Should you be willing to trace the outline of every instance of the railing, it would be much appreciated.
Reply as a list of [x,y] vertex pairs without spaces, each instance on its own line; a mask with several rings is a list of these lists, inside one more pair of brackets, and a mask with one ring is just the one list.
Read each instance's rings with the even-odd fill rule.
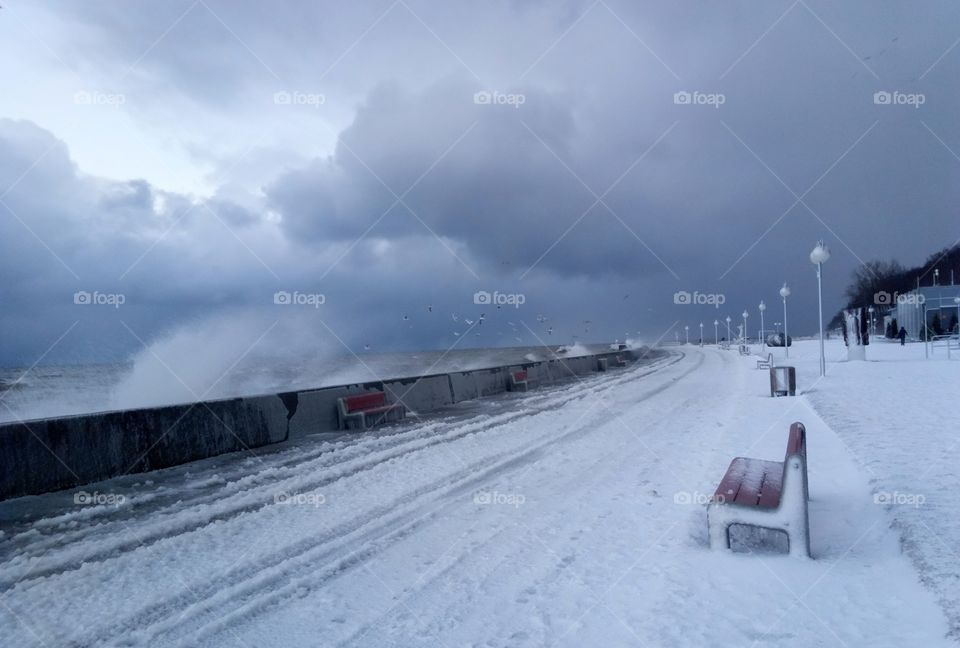
[[945,335],[940,335],[932,336],[930,340],[930,352],[934,353],[937,348],[945,348],[947,353],[948,360],[952,358],[952,353],[960,351],[960,338],[954,334],[947,334]]

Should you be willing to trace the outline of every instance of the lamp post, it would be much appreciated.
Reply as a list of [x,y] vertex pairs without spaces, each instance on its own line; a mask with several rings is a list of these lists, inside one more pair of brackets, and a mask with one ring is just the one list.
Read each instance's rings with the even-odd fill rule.
[[817,266],[818,293],[818,305],[820,348],[820,377],[825,376],[825,362],[822,305],[822,265],[829,260],[830,256],[829,250],[824,244],[821,239],[811,252],[809,256],[811,262]]
[[758,307],[760,313],[761,323],[760,329],[761,353],[765,350],[764,322],[764,312],[766,308],[765,304],[762,299]]
[[703,322],[700,322],[699,326],[700,330],[700,346],[702,349],[703,345]]
[[746,344],[748,343],[747,322],[747,318],[749,315],[748,311],[744,310],[742,314],[743,320],[743,329],[742,333],[743,343]]
[[729,343],[731,336],[730,325],[731,321],[731,317],[727,315],[726,319],[727,331],[727,340]]
[[789,359],[789,340],[787,324],[787,297],[792,293],[786,283],[784,283],[779,292],[783,301],[783,311],[784,315],[783,320],[783,326],[784,330],[783,334],[784,338],[785,357]]
[[868,311],[870,319],[870,332],[871,336],[876,337],[875,324],[874,313],[875,309],[872,305],[868,307]]
[[[718,332],[718,327],[719,321],[715,319],[714,323],[715,331],[715,345],[719,345]],[[958,313],[960,313],[960,306],[958,306]],[[956,299],[960,300],[960,297]]]
[[678,346],[679,344],[679,335],[677,331],[675,331],[675,342]]
[[688,346],[689,342],[689,326],[685,325],[685,342]]

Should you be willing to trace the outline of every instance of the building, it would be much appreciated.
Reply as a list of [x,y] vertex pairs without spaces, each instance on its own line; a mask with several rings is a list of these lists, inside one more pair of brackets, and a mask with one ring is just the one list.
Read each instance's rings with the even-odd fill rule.
[[951,334],[957,334],[960,317],[960,285],[947,285],[943,286],[923,286],[906,293],[877,293],[877,304],[889,304],[889,310],[884,319],[885,325],[891,317],[896,318],[898,326],[906,329],[908,338],[916,340],[924,339],[922,322],[926,322],[929,336]]

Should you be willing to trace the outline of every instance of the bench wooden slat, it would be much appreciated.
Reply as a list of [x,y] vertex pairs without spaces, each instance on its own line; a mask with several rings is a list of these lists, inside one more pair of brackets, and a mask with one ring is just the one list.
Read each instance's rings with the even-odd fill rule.
[[743,480],[743,474],[746,470],[746,459],[737,457],[733,460],[728,468],[716,490],[714,496],[715,500],[721,502],[730,502],[735,501]]
[[783,478],[782,465],[777,462],[772,462],[777,464],[777,469],[769,471],[765,473],[760,495],[757,502],[758,507],[776,508],[780,502],[782,491],[782,484]]
[[759,461],[746,458],[740,458],[742,463],[738,475],[740,482],[736,497],[728,502],[751,506],[755,506],[758,498],[763,479],[764,467]]
[[802,423],[796,422],[791,425],[787,445],[786,458],[793,454],[797,454],[806,457],[806,441],[805,429]]
[[733,503],[744,506],[776,507],[779,503],[782,487],[782,479],[783,463],[763,460],[739,457],[732,461],[715,493],[715,500],[729,504]]
[[347,397],[346,398],[346,406],[349,413],[361,411],[368,411],[386,405],[386,396],[384,392],[371,392]]

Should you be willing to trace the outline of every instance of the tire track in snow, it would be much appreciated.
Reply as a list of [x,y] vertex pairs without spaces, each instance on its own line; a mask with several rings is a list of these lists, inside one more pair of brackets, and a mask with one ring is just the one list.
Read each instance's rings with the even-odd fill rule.
[[[481,541],[473,543],[458,554],[444,557],[444,568],[416,581],[415,588],[405,589],[395,595],[398,600],[391,607],[356,629],[350,636],[336,641],[336,645],[344,647],[378,636],[377,628],[387,637],[406,636],[389,622],[393,613],[398,613],[403,627],[418,626],[424,622],[412,611],[413,619],[404,611],[425,609],[432,619],[426,626],[415,628],[419,635],[435,639],[450,623],[455,625],[462,610],[482,608],[482,603],[502,575],[497,569],[508,562],[518,565],[530,565],[543,555],[543,546],[535,539],[517,540],[516,551],[500,542],[500,537],[517,526],[508,513],[500,513],[501,525],[482,534]],[[566,501],[595,501],[585,494],[601,490],[628,472],[640,471],[648,477],[643,482],[661,483],[669,481],[665,475],[659,479],[652,474],[673,473],[673,468],[663,464],[647,443],[630,433],[609,452],[593,456],[589,462],[583,462],[580,453],[572,464],[576,471],[572,474],[563,473],[564,477],[559,484],[550,483],[550,490],[563,493]],[[529,590],[535,590],[542,598],[544,590],[568,582],[571,577],[580,583],[583,576],[557,558],[569,552],[559,547],[546,562],[551,564],[543,579],[529,584],[519,598],[528,598]],[[568,535],[559,531],[569,519],[562,504],[548,506],[550,513],[545,516],[542,509],[529,526],[537,528],[536,536],[546,538]],[[689,408],[689,400],[669,404],[667,411],[656,411],[656,422],[645,422],[645,431],[664,432],[674,414]],[[469,581],[458,580],[455,591],[443,591],[443,580],[456,572],[473,574],[478,571],[486,573]],[[567,625],[558,630],[542,619],[542,631],[565,636]],[[547,637],[528,638],[536,645],[554,645]],[[509,645],[514,637],[502,637],[490,645]],[[587,523],[578,515],[578,525],[590,528],[601,525]],[[602,520],[609,514],[597,510],[593,518]],[[703,355],[696,366],[684,376],[699,368],[703,362]],[[599,591],[593,591],[594,599],[603,598]],[[569,538],[576,548],[579,539]],[[648,400],[646,396],[630,405]],[[510,601],[503,600],[503,605],[510,606]],[[639,454],[645,461],[636,461]],[[522,493],[528,490],[517,486]]]
[[[680,361],[682,357],[676,356],[659,363],[657,367],[651,369],[651,365],[644,365],[637,367],[632,371],[624,372],[618,372],[610,376],[598,377],[602,380],[588,380],[576,385],[569,385],[543,397],[543,406],[539,412],[535,412],[531,415],[548,413],[565,403],[573,397],[585,400],[622,383],[637,380],[654,372],[663,365],[668,366]],[[282,552],[261,557],[255,565],[248,565],[248,571],[254,573],[283,562],[289,557],[290,553],[286,549]],[[183,604],[188,606],[204,596],[192,596],[187,599],[180,597],[174,597],[179,605],[175,606],[171,612],[175,612],[177,607],[183,608]],[[81,643],[99,642],[105,638],[103,632],[97,633],[91,626],[90,633]],[[118,577],[126,576],[122,564],[113,568],[109,571],[100,570],[96,573],[106,577],[113,573]],[[511,458],[506,456],[494,456],[485,461],[474,464],[472,469],[487,468],[486,464],[499,460],[507,460]],[[7,600],[15,602],[18,596],[23,595],[23,589],[31,590],[31,583],[22,583]],[[517,417],[511,417],[509,421],[493,427],[499,428],[501,435],[507,434],[507,430]],[[38,594],[51,586],[50,582],[44,583],[42,579],[34,579]],[[159,607],[163,609],[164,603],[172,601],[155,600],[150,602],[149,608]],[[114,559],[118,559],[126,554],[108,556],[103,562],[110,565]],[[129,624],[120,622],[124,628],[136,629],[137,623]],[[134,618],[138,621],[145,621],[143,614],[136,614],[129,618]],[[224,584],[221,580],[217,580],[216,585],[220,587]],[[71,633],[70,629],[63,628],[64,633]],[[115,637],[117,633],[109,632],[108,635]],[[525,400],[516,404],[527,405]],[[467,435],[458,433],[458,438]],[[174,534],[174,537],[187,534]],[[158,616],[168,616],[164,613]],[[142,609],[141,612],[150,612]],[[242,576],[248,577],[249,573]],[[422,448],[413,451],[423,450]],[[195,587],[192,591],[197,591]],[[346,477],[351,475],[342,475]]]
[[[244,565],[182,596],[152,604],[147,614],[130,618],[110,633],[110,637],[133,633],[142,642],[152,643],[168,633],[181,634],[192,621],[205,624],[201,637],[221,631],[228,625],[251,618],[278,602],[311,590],[361,564],[394,542],[428,523],[441,508],[457,502],[458,498],[497,475],[525,466],[539,455],[546,446],[592,432],[592,426],[582,424],[558,437],[544,435],[524,446],[493,455],[470,465],[453,484],[445,477],[385,504],[319,538],[306,539],[292,551],[288,547],[283,552],[267,555],[256,564]],[[589,385],[577,385],[578,398],[586,399],[624,382],[630,382],[650,373]],[[658,394],[700,366],[701,358],[695,366],[644,393],[643,400]],[[684,355],[674,356],[666,367],[683,361]],[[216,612],[234,610],[224,617]],[[354,549],[358,544],[364,547],[358,551]],[[190,633],[191,639],[198,639],[197,635]]]
[[[146,530],[133,530],[126,520],[77,531],[54,537],[50,542],[34,544],[29,551],[18,555],[4,567],[6,578],[0,581],[0,595],[17,585],[78,568],[85,563],[107,561],[118,555],[245,514],[276,505],[275,495],[280,492],[291,494],[310,492],[376,467],[386,461],[394,460],[416,452],[548,411],[567,401],[570,393],[581,393],[585,385],[594,390],[647,376],[680,360],[666,357],[603,380],[565,385],[548,393],[536,395],[532,401],[518,400],[526,409],[493,416],[481,414],[466,420],[454,420],[443,433],[444,424],[420,426],[395,434],[347,443],[347,449],[359,449],[344,460],[334,451],[321,452],[317,458],[283,468],[287,477],[277,478],[275,466],[268,466],[239,480],[245,482],[254,475],[266,473],[268,481],[230,493],[226,499],[237,499],[224,505],[223,493],[210,494],[197,501],[182,502],[148,514],[157,519],[148,523]],[[85,541],[97,544],[89,551],[59,559],[49,551],[66,545],[72,548]],[[334,471],[333,475],[310,480],[302,476],[303,471]],[[377,446],[382,439],[388,439],[387,446],[370,452],[367,444]],[[217,503],[215,512],[203,508]],[[171,519],[167,518],[166,510],[172,510]]]

